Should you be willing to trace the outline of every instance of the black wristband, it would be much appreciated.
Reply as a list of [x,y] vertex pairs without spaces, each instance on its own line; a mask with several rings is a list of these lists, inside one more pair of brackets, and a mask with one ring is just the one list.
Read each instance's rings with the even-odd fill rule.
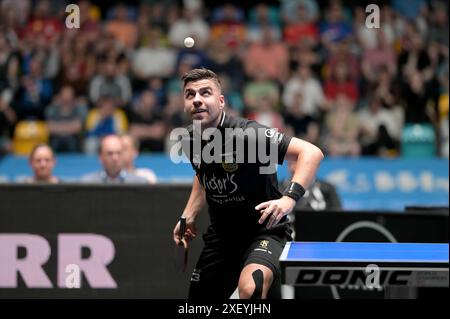
[[292,181],[289,186],[284,192],[283,195],[286,196],[290,197],[296,201],[296,202],[301,198],[303,197],[306,191],[305,190],[303,186],[298,183]]

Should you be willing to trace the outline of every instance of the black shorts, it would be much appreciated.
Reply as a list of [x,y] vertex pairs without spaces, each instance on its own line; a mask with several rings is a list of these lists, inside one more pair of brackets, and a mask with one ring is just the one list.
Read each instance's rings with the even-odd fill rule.
[[210,227],[207,232],[203,237],[205,245],[200,257],[192,274],[189,292],[189,298],[195,299],[199,298],[204,299],[225,299],[229,298],[237,287],[241,271],[246,265],[254,263],[266,266],[272,271],[274,278],[272,286],[268,296],[278,297],[280,286],[280,273],[279,258],[286,242],[291,240],[290,234],[291,232],[288,225],[278,225],[276,230],[266,230],[262,231],[257,235],[250,239],[242,239],[242,237],[240,242],[236,237],[230,238],[220,236]]

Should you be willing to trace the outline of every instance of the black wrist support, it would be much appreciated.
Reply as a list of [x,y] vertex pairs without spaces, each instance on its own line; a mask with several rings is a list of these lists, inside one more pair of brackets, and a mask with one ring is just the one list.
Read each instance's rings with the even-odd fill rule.
[[296,182],[292,181],[289,186],[284,192],[283,195],[286,196],[290,197],[296,201],[297,202],[300,198],[304,196],[305,192],[306,192],[303,186]]

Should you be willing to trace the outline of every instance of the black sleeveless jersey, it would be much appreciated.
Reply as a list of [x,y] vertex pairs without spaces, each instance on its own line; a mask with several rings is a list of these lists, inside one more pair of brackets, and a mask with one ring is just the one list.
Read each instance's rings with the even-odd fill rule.
[[[291,138],[277,131],[253,121],[237,117],[231,117],[223,113],[218,128],[206,129],[203,135],[195,124],[188,127],[189,137],[188,142],[184,141],[182,148],[185,154],[189,159],[200,183],[204,187],[212,226],[218,229],[244,230],[250,233],[257,232],[264,226],[259,224],[260,213],[255,210],[255,206],[266,201],[280,198],[281,194],[278,189],[276,169],[277,164],[282,164]],[[279,224],[283,224],[284,219]]]

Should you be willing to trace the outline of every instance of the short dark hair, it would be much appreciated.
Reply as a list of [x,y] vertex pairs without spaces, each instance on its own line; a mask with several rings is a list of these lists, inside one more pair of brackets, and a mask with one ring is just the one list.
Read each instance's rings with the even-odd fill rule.
[[203,79],[212,80],[216,84],[220,91],[221,89],[221,84],[219,78],[216,73],[211,70],[204,68],[196,68],[198,69],[193,69],[184,74],[182,78],[183,84],[184,82],[183,89],[187,84],[191,82],[195,82]]

